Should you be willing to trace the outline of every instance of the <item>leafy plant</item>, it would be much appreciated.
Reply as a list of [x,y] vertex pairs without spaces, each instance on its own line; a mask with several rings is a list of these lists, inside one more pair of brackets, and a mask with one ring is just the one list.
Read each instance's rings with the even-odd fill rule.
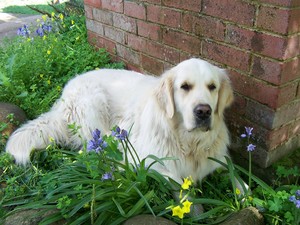
[[25,24],[18,30],[19,36],[14,40],[7,40],[4,46],[0,46],[0,101],[15,103],[21,107],[27,114],[30,119],[35,117],[48,110],[53,103],[60,95],[63,87],[68,80],[75,75],[98,68],[108,67],[113,68],[121,68],[123,64],[111,63],[108,53],[103,49],[96,50],[87,42],[85,22],[85,17],[76,15],[66,17],[62,14],[51,13],[51,17],[45,16],[35,28]]

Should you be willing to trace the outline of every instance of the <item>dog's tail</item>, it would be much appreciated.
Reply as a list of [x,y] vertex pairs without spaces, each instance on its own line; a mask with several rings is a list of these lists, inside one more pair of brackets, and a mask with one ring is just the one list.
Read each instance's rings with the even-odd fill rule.
[[25,165],[29,162],[30,158],[30,154],[32,150],[37,149],[44,149],[51,143],[51,139],[55,140],[56,143],[61,144],[66,144],[60,142],[69,140],[69,132],[67,124],[63,119],[63,115],[58,115],[58,111],[54,110],[41,115],[37,119],[30,121],[15,131],[10,137],[6,145],[6,152],[7,152],[14,156],[16,163]]

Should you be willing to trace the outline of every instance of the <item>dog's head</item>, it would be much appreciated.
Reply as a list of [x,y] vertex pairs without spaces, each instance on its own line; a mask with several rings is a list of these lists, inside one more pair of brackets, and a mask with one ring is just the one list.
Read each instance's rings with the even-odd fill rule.
[[233,93],[228,76],[225,71],[205,61],[198,59],[190,59],[182,62],[168,71],[162,76],[160,85],[156,92],[156,97],[160,106],[169,118],[173,118],[176,113],[182,119],[185,129],[189,131],[200,129],[203,131],[207,131],[213,129],[212,125],[216,116],[222,117],[224,110],[233,102]]

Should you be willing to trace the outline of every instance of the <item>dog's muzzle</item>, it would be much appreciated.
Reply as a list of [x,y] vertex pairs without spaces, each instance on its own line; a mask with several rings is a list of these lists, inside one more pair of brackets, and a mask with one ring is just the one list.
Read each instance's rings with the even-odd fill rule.
[[195,119],[196,126],[197,128],[201,128],[202,130],[206,131],[210,130],[211,126],[211,117],[212,111],[211,107],[207,104],[200,104],[196,106],[193,111]]

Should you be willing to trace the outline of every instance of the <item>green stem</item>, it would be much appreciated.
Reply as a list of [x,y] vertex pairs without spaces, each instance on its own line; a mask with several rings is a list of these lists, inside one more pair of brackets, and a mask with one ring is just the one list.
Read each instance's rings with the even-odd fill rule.
[[249,179],[248,184],[249,185],[248,190],[248,195],[250,195],[251,187],[251,181],[252,177],[251,179],[252,173],[252,158],[251,151],[249,151],[249,177],[248,175]]

